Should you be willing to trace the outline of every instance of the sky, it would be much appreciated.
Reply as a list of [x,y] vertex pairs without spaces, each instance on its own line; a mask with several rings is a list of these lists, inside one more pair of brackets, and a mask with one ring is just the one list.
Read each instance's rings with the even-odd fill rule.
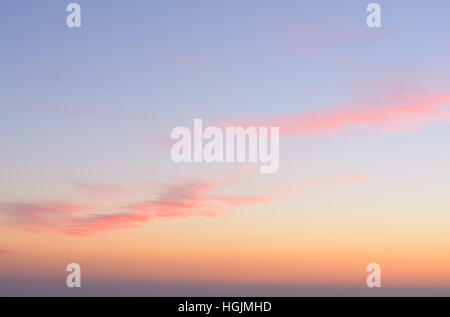
[[[381,8],[381,29],[366,26],[368,1],[270,1],[266,0],[226,1],[134,1],[77,0],[81,8],[81,28],[66,27],[68,1],[14,1],[0,2],[0,296],[92,295],[185,296],[214,294],[232,296],[288,295],[450,295],[449,139],[450,127],[450,1],[377,1]],[[171,130],[179,126],[193,127],[194,118],[201,118],[205,126],[278,126],[280,130],[280,169],[274,174],[260,174],[258,163],[174,163],[171,158]],[[68,263],[80,263],[83,287],[70,289],[65,286]],[[369,290],[366,285],[368,263],[380,264],[382,288]]]

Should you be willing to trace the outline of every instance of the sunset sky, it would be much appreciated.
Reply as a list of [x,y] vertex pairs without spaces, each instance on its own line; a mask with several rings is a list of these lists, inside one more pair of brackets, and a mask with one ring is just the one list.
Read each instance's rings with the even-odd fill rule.
[[[271,1],[267,0],[223,1],[130,1],[80,0],[82,28],[66,27],[66,7],[71,1],[14,1],[0,1],[0,295],[138,295],[142,296],[219,295],[309,295],[450,294],[450,20],[450,1],[375,1],[381,5],[382,28],[369,28],[366,24],[368,1]],[[277,174],[260,174],[259,163],[174,163],[170,157],[172,129],[179,126],[193,127],[193,119],[202,118],[204,125],[275,126],[280,127],[280,162]],[[82,271],[82,289],[66,288],[67,263],[79,263]],[[381,265],[382,289],[366,288],[366,266],[373,262]]]

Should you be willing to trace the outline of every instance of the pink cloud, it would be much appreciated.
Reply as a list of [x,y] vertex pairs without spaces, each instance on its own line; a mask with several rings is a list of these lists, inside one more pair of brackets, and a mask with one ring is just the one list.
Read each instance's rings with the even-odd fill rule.
[[0,248],[0,255],[9,255],[16,254],[19,252],[14,250],[8,249],[6,249]]
[[224,180],[219,182],[192,182],[190,183],[170,185],[153,200],[133,202],[127,205],[118,207],[122,210],[116,213],[108,214],[91,214],[86,217],[75,219],[65,226],[64,233],[71,235],[83,236],[92,235],[98,232],[113,229],[136,228],[147,222],[168,219],[173,219],[199,216],[204,217],[215,217],[226,211],[225,205],[243,206],[247,204],[262,203],[267,199],[250,197],[218,197],[211,194],[211,191],[224,184]]
[[[149,221],[154,221],[198,216],[203,217],[215,217],[227,211],[227,207],[266,202],[265,198],[250,197],[216,196],[213,191],[235,179],[238,175],[233,175],[225,179],[215,182],[192,182],[180,184],[172,184],[165,187],[154,199],[131,202],[125,205],[116,201],[103,206],[92,206],[76,205],[60,202],[26,203],[19,202],[5,203],[0,203],[0,213],[5,219],[7,225],[30,231],[40,231],[79,236],[87,236],[96,234],[103,231],[117,229],[136,228]],[[99,189],[88,187],[88,194],[93,188],[94,194]],[[103,185],[99,190],[103,192]],[[114,187],[107,186],[107,190]]]
[[133,202],[124,206],[117,206],[120,211],[115,213],[105,214],[92,214],[82,218],[73,220],[68,224],[64,230],[67,234],[74,235],[91,235],[97,232],[111,229],[132,228],[138,227],[144,223],[164,219],[184,218],[195,216],[203,216],[212,217],[216,214],[211,206],[207,203],[209,199],[207,192],[217,186],[212,183],[199,183],[201,182],[178,185],[170,185],[153,200]]
[[[108,230],[117,230],[131,228],[137,228],[148,222],[179,219],[191,217],[216,217],[228,212],[232,208],[267,203],[284,197],[304,188],[342,186],[367,181],[363,177],[352,175],[345,175],[297,185],[287,189],[269,190],[264,197],[253,196],[219,195],[214,191],[228,184],[244,174],[243,173],[237,173],[218,181],[210,182],[203,182],[197,181],[164,186],[157,196],[150,200],[135,201],[125,204],[113,201],[106,205],[78,205],[55,201],[51,202],[33,203],[14,202],[6,203],[0,203],[0,214],[6,221],[6,225],[28,231],[56,233],[74,236],[92,236]],[[254,170],[253,168],[247,168],[244,173]]]
[[238,121],[233,125],[250,126],[280,126],[280,136],[298,136],[327,135],[352,128],[369,128],[388,133],[397,133],[419,129],[425,125],[441,121],[448,121],[450,117],[450,94],[430,94],[419,93],[412,95],[395,95],[350,102],[346,105],[337,107],[331,110],[316,113],[298,114],[262,119]]
[[117,229],[137,228],[142,223],[152,220],[151,214],[128,213],[124,212],[118,212],[111,214],[91,214],[87,216],[71,219],[64,226],[62,232],[67,235],[84,236],[89,236],[101,231]]
[[77,205],[54,201],[51,202],[37,203],[11,202],[13,203],[0,203],[0,212],[4,217],[7,225],[21,228],[29,231],[52,230],[67,219],[79,213],[91,210],[95,210],[97,207],[93,206]]

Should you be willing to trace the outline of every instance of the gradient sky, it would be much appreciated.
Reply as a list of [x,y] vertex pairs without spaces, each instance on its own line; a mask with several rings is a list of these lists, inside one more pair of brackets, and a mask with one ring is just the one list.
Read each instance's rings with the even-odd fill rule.
[[[321,289],[336,295],[348,294],[349,287],[365,293],[366,265],[372,262],[381,264],[384,289],[401,289],[401,294],[422,294],[416,290],[435,290],[450,296],[449,136],[450,132],[450,1],[378,1],[382,9],[382,29],[371,29],[366,26],[366,5],[371,1],[136,1],[77,0],[82,9],[82,27],[70,29],[65,25],[67,1],[1,1],[0,7],[0,295],[55,294],[65,283],[67,263],[80,263],[83,281],[112,281],[119,294],[148,295],[210,294],[226,287],[228,295],[242,295],[243,284],[248,295],[276,293],[284,295],[315,294]],[[234,122],[240,125],[276,125],[280,127],[280,169],[276,174],[262,175],[255,164],[175,164],[170,157],[170,131],[177,126],[192,127],[194,118],[202,118],[205,126]],[[102,295],[110,287],[85,288],[67,294]],[[267,285],[266,293],[257,285]]]

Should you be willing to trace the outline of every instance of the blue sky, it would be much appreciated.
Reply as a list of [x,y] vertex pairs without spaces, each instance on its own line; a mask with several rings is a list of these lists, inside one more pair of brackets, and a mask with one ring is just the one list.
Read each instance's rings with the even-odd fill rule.
[[[113,241],[124,241],[119,253],[130,248],[129,268],[147,263],[139,257],[147,247],[158,253],[154,260],[163,267],[170,256],[177,260],[166,270],[149,268],[138,278],[163,280],[170,274],[183,281],[195,278],[182,270],[202,267],[193,255],[204,254],[208,282],[236,277],[236,282],[244,282],[245,272],[256,272],[251,282],[274,282],[322,283],[329,272],[329,257],[348,273],[332,283],[355,283],[351,269],[367,263],[366,245],[373,245],[375,256],[385,261],[392,284],[409,287],[401,267],[413,257],[418,284],[434,287],[440,283],[434,272],[440,272],[444,284],[450,285],[450,277],[443,267],[450,262],[439,247],[450,241],[448,233],[448,160],[450,52],[450,2],[446,0],[424,1],[381,1],[382,29],[371,29],[366,26],[368,1],[80,1],[83,27],[70,29],[65,25],[67,1],[14,1],[0,2],[0,219],[4,233],[0,239],[0,257],[14,253],[0,266],[7,276],[25,272],[37,278],[55,277],[50,271],[40,276],[26,264],[36,260],[43,268],[48,256],[61,264],[72,255],[61,246],[69,241],[96,278],[101,275],[98,263],[115,257]],[[170,158],[170,131],[177,126],[192,126],[193,118],[201,118],[208,124],[227,122],[272,122],[280,125],[282,133],[279,174],[269,176],[246,175],[245,166],[215,165],[175,165]],[[235,206],[208,221],[176,218],[167,222],[144,215],[132,229],[102,227],[86,240],[53,232],[39,216],[41,212],[84,212],[87,204],[92,214],[112,212],[136,201],[155,204],[159,197],[184,198],[190,195],[206,204],[216,196],[206,191],[213,187],[219,191],[267,202],[256,206]],[[12,210],[27,203],[36,207],[31,213],[39,218],[16,219]],[[311,275],[306,264],[298,259],[299,254],[316,260],[318,269]],[[263,259],[277,267],[281,276],[266,274]],[[180,260],[177,246],[188,242],[185,258]],[[71,219],[53,217],[55,229]],[[138,236],[162,242],[148,247]],[[273,238],[266,248],[257,243],[266,236]],[[335,253],[337,242],[349,259]],[[239,253],[250,256],[245,264],[239,262]],[[204,240],[191,232],[194,228],[204,234]],[[221,251],[215,252],[211,241],[217,241]],[[236,173],[240,175],[232,182],[223,181]],[[276,254],[286,262],[273,263]],[[259,254],[246,252],[256,245]],[[226,271],[230,262],[237,272]],[[122,278],[136,278],[132,272]],[[295,272],[295,264],[304,269]],[[103,250],[94,255],[90,250]]]

